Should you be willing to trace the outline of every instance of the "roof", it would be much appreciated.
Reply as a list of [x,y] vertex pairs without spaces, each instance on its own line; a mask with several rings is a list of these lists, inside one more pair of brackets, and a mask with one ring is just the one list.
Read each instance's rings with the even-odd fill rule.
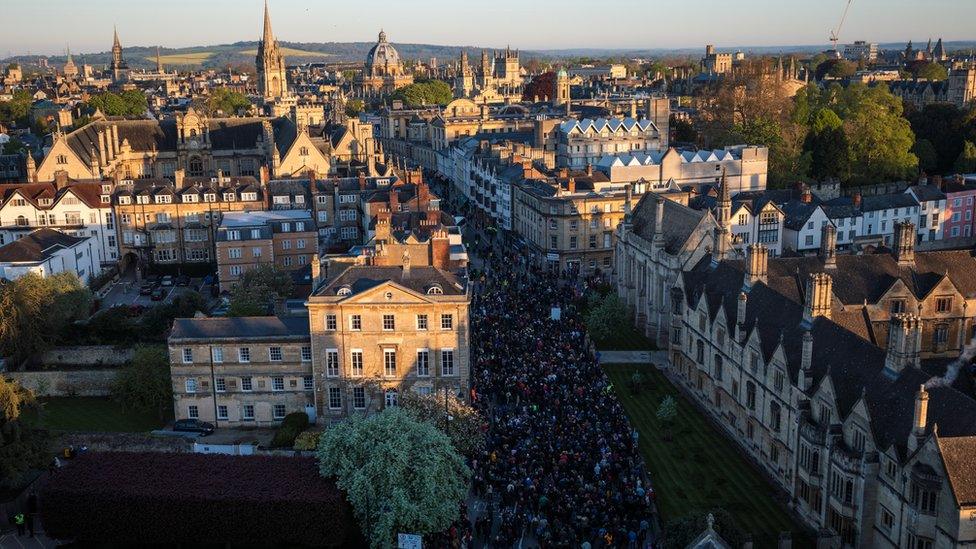
[[[222,215],[220,228],[247,227],[266,224],[270,222],[287,221],[311,221],[311,216],[308,210],[271,210],[263,211],[227,212]],[[308,230],[312,230],[311,225]]]
[[912,195],[905,193],[895,193],[891,194],[864,196],[862,199],[861,210],[865,212],[904,207],[916,207],[920,204]]
[[704,211],[694,210],[679,203],[662,197],[654,193],[646,193],[637,204],[633,211],[632,218],[632,231],[639,236],[649,241],[653,239],[656,222],[658,202],[663,200],[664,217],[662,227],[665,244],[665,250],[671,255],[677,254],[697,227],[708,214]]
[[308,317],[283,317],[268,316],[264,317],[180,318],[175,320],[169,341],[184,340],[259,339],[308,339],[310,331]]
[[53,229],[41,228],[15,241],[0,247],[0,262],[9,263],[41,263],[63,249],[71,248],[87,239],[72,236]]
[[466,288],[458,278],[450,272],[431,266],[413,266],[405,276],[403,266],[367,266],[355,265],[347,268],[314,293],[318,296],[336,296],[341,288],[350,288],[352,296],[381,285],[387,282],[391,282],[425,295],[431,287],[436,285],[442,289],[443,295],[452,296],[466,295]]
[[928,184],[924,185],[916,185],[910,186],[907,190],[912,192],[920,202],[938,201],[946,199],[946,195],[937,186]]
[[976,436],[954,437],[939,437],[937,439],[947,475],[958,506],[969,506],[976,505],[976,452]]
[[[59,189],[54,182],[22,184],[8,184],[0,185],[0,207],[16,194],[30,202],[36,208],[45,210],[52,207],[67,194],[72,194],[91,208],[107,208],[108,204],[102,204],[100,200],[101,190],[101,181],[94,182],[87,180],[83,182],[71,182],[67,185]],[[43,198],[53,199],[50,205],[41,205],[39,200]]]

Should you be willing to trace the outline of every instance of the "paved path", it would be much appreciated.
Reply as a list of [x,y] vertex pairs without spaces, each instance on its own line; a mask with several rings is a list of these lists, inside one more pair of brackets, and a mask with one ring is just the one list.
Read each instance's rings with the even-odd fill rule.
[[42,533],[38,533],[33,537],[24,536],[19,538],[15,532],[11,534],[0,534],[0,549],[44,549],[57,547],[59,543],[49,538],[45,537]]
[[603,351],[598,351],[600,362],[604,364],[649,364],[662,365],[666,363],[666,351],[613,351],[605,350]]

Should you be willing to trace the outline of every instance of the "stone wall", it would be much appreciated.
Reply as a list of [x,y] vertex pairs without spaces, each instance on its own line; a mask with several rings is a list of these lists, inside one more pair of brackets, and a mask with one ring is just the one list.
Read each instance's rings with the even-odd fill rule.
[[108,396],[111,391],[111,386],[119,370],[106,368],[98,370],[59,370],[15,372],[5,372],[4,376],[16,381],[26,388],[33,390],[37,396],[52,397],[77,396]]
[[42,354],[38,361],[47,367],[66,366],[120,366],[128,362],[133,358],[134,352],[132,348],[120,348],[108,345],[100,346],[82,346],[60,347],[52,349]]

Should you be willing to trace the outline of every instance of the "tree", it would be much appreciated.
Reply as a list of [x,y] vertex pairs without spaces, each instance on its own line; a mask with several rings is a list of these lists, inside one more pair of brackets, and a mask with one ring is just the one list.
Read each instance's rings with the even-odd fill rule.
[[927,165],[918,150],[924,155],[928,152],[925,145],[917,146],[918,151],[913,150],[920,161],[920,168],[930,174],[945,174],[951,171],[962,150],[965,139],[976,139],[976,135],[966,136],[971,122],[971,111],[963,111],[951,104],[933,103],[921,109],[908,108],[905,114],[919,143],[926,140],[933,149],[936,155],[935,166]]
[[804,149],[810,152],[810,175],[814,178],[820,180],[828,178],[849,179],[849,155],[850,147],[843,126],[843,122],[830,108],[822,108],[814,116],[811,128],[804,143]]
[[863,84],[857,83],[847,87],[839,97],[838,113],[844,120],[844,130],[851,146],[851,180],[856,183],[870,183],[895,180],[913,177],[917,173],[918,159],[911,151],[915,138],[908,121],[902,117],[903,107],[901,100],[892,95],[886,86],[869,87]]
[[53,342],[58,340],[69,323],[86,317],[91,305],[91,292],[83,286],[74,273],[64,272],[46,278],[34,273],[29,273],[16,280],[0,285],[0,332],[0,353],[19,362],[43,350]]
[[172,404],[172,382],[169,369],[169,360],[166,347],[155,346],[140,346],[136,348],[131,363],[120,370],[112,386],[112,394],[124,407],[143,412],[156,412],[161,419]]
[[667,395],[661,402],[656,412],[657,419],[663,424],[670,425],[676,417],[677,414],[676,401],[671,395]]
[[817,80],[822,80],[826,77],[843,79],[854,75],[857,69],[857,65],[851,61],[840,59],[828,59],[817,65],[815,73]]
[[206,99],[197,102],[197,107],[210,116],[216,116],[222,114],[226,116],[232,116],[236,115],[241,111],[249,111],[252,107],[250,101],[242,94],[224,87],[219,87],[214,89]]
[[265,316],[270,314],[269,310],[276,299],[284,299],[290,295],[293,285],[291,274],[272,265],[261,265],[244,273],[232,290],[228,314],[233,317],[246,316]]
[[586,320],[587,328],[591,337],[596,341],[602,342],[608,340],[629,322],[627,310],[624,304],[616,293],[611,293],[601,298],[595,294],[591,299]]
[[927,174],[932,174],[937,172],[939,168],[939,161],[938,154],[931,141],[924,139],[918,139],[912,149],[912,153],[919,159],[919,170]]
[[33,101],[31,93],[25,90],[16,90],[11,101],[0,102],[0,123],[7,125],[17,125],[26,126],[28,122],[27,118]]
[[99,110],[107,116],[143,116],[147,110],[148,104],[145,96],[140,90],[126,90],[120,94],[116,94],[112,92],[104,92],[91,97],[88,101],[88,106],[92,111]]
[[46,442],[43,434],[34,429],[40,413],[40,406],[31,392],[25,389],[15,381],[0,376],[0,486],[16,486],[25,472],[32,468],[43,466],[46,455]]
[[416,108],[423,106],[447,105],[453,98],[453,93],[450,85],[443,81],[439,80],[429,80],[422,82],[417,82],[396,90],[390,97],[391,100],[401,100],[407,107]]
[[956,161],[954,165],[954,169],[957,173],[968,174],[976,172],[976,145],[971,141],[965,141],[963,149]]
[[909,70],[912,75],[919,80],[942,81],[948,79],[948,73],[945,67],[938,63],[932,62],[920,61],[914,63],[909,66]]
[[399,404],[403,410],[418,420],[429,423],[448,435],[454,447],[461,455],[470,457],[484,446],[484,431],[485,421],[475,409],[451,393],[423,395],[412,391],[406,391],[400,397]]
[[2,150],[2,154],[9,155],[17,154],[21,151],[27,150],[22,141],[16,138],[11,138],[8,142],[3,145]]
[[686,143],[696,143],[698,139],[697,132],[691,122],[685,119],[677,118],[672,115],[669,124],[672,136],[671,140],[675,142]]
[[554,92],[556,77],[556,72],[550,71],[541,74],[533,78],[529,84],[525,86],[523,93],[523,101],[542,101],[547,99],[552,99]]
[[357,416],[328,429],[322,434],[317,455],[322,477],[336,477],[337,486],[344,490],[358,520],[372,547],[393,547],[396,532],[411,532],[425,534],[444,531],[458,518],[460,506],[467,496],[470,471],[452,445],[450,439],[430,424],[415,419],[407,412],[394,408],[389,408],[380,413],[366,418]]
[[364,112],[365,106],[364,101],[360,99],[351,99],[346,102],[345,108],[345,112],[348,117],[353,118],[358,117],[360,113]]

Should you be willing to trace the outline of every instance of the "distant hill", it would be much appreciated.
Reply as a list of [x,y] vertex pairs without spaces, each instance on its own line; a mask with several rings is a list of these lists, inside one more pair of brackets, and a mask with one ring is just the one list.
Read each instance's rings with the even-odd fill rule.
[[[229,66],[253,66],[257,45],[256,41],[243,41],[231,44],[182,48],[161,48],[160,53],[164,64],[172,68],[223,68]],[[361,62],[375,42],[335,42],[319,43],[281,42],[288,64],[298,64],[310,62]],[[703,46],[699,48],[637,48],[631,49],[609,48],[590,48],[521,50],[522,59],[554,59],[583,57],[598,58],[651,58],[671,56],[700,56],[704,50]],[[469,55],[479,55],[481,48],[472,46],[450,46],[423,44],[393,43],[404,59],[426,61],[436,57],[441,64],[458,58],[462,50],[468,51]],[[831,48],[826,44],[816,45],[749,46],[717,46],[719,51],[742,51],[752,55],[813,54]],[[132,68],[150,68],[155,66],[156,47],[125,47],[124,56]],[[74,61],[99,67],[107,65],[111,59],[111,52],[74,55]],[[976,50],[976,41],[948,41],[943,43],[948,52]],[[38,56],[13,56],[0,62],[36,63]],[[906,43],[880,43],[882,50],[902,50]],[[49,62],[56,65],[64,64],[65,56],[49,56]],[[924,42],[915,41],[916,47],[924,47]]]

